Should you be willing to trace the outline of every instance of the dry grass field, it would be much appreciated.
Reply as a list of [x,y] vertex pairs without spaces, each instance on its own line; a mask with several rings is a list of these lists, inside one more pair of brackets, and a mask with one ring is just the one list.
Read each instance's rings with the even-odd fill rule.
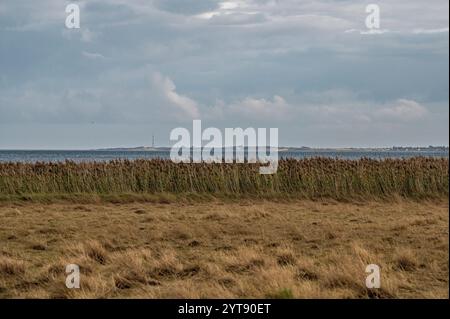
[[[0,204],[0,298],[234,298],[448,298],[449,261],[448,204],[447,199],[414,201],[405,199],[388,201],[338,202],[333,200],[261,201],[243,199],[238,201],[215,200],[193,204],[180,202],[168,203],[101,203],[93,204],[5,202]],[[381,266],[381,289],[367,289],[365,285],[365,266],[372,262]],[[65,266],[71,263],[79,264],[81,269],[81,289],[68,289],[65,285]]]

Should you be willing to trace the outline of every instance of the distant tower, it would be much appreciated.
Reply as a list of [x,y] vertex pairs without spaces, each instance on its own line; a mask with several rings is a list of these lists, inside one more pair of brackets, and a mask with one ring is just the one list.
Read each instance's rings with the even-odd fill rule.
[[153,133],[152,135],[152,148],[156,147],[155,146],[155,137]]

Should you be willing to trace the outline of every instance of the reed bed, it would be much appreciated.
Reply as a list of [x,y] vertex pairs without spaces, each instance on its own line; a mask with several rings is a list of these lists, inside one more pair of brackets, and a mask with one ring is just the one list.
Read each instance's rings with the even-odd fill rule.
[[258,173],[259,164],[214,164],[210,163],[194,164],[177,164],[164,159],[144,160],[117,160],[106,162],[75,163],[70,161],[55,163],[0,163],[0,193],[3,197],[39,194],[145,194],[170,193],[177,194],[185,193],[242,196],[289,196],[297,198],[331,198],[339,200],[354,198],[380,198],[398,196],[409,198],[436,198],[448,196],[448,159],[417,157],[408,159],[391,159],[377,160],[364,158],[359,160],[352,160],[321,158],[301,159],[280,159],[277,173],[272,175],[262,175]]

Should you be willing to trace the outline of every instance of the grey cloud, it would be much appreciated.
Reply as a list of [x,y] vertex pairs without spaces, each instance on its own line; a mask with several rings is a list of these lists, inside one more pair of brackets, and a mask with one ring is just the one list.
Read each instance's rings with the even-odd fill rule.
[[196,0],[154,0],[153,3],[158,9],[174,13],[187,15],[191,15],[209,11],[211,11],[217,8],[220,1],[218,0],[204,0],[200,1]]
[[[307,134],[313,143],[326,144],[327,138],[344,139],[358,143],[380,143],[387,137],[375,131],[391,127],[391,142],[430,141],[446,140],[440,135],[448,129],[448,0],[431,0],[425,7],[420,0],[379,1],[381,8],[381,27],[392,31],[374,36],[345,30],[364,30],[365,5],[372,1],[300,1],[296,0],[200,1],[88,0],[77,1],[81,6],[81,30],[68,30],[64,28],[66,2],[57,0],[27,1],[3,0],[0,5],[0,125],[32,123],[84,125],[92,122],[115,125],[144,123],[153,127],[165,125],[161,132],[179,123],[188,123],[195,115],[219,125],[283,125],[286,140],[292,135]],[[350,134],[352,125],[359,131]],[[151,75],[160,73],[157,81]]]

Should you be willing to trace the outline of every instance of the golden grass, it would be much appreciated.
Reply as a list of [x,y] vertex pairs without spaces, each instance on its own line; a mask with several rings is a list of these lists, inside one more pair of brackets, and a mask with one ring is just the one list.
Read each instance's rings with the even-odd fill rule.
[[4,200],[60,197],[71,198],[97,196],[112,201],[127,198],[152,201],[154,194],[158,194],[158,200],[163,201],[161,193],[165,195],[167,203],[181,194],[188,194],[192,198],[211,195],[216,197],[297,198],[309,199],[330,198],[340,200],[390,198],[397,196],[416,199],[448,197],[448,159],[442,159],[418,157],[410,159],[396,159],[374,160],[370,159],[346,160],[319,158],[298,160],[292,159],[280,160],[277,173],[272,175],[259,175],[258,164],[176,164],[166,160],[155,160],[117,161],[94,163],[37,163],[33,164],[15,163],[0,163],[0,199]]
[[[215,200],[208,203],[187,204],[183,203],[76,204],[64,203],[47,205],[21,202],[0,204],[0,297],[6,298],[236,298],[448,298],[448,201],[371,201],[346,203],[330,200],[281,203],[243,200],[233,203]],[[365,266],[372,262],[381,266],[381,289],[367,289],[365,285]],[[66,289],[65,284],[65,265],[77,263],[81,270],[81,289]]]

